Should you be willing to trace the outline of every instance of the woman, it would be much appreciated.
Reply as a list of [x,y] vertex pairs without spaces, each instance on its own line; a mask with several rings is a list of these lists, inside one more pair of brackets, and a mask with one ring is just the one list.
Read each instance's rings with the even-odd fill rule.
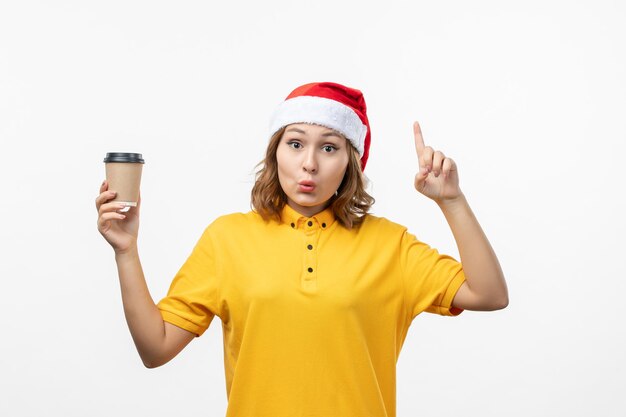
[[217,314],[222,322],[229,416],[395,416],[395,364],[413,318],[423,311],[454,316],[465,310],[497,310],[509,304],[506,285],[499,263],[460,189],[455,161],[425,145],[417,121],[413,127],[419,164],[414,187],[438,204],[452,229],[463,264],[419,241],[402,226],[367,213],[374,199],[364,190],[363,177],[371,136],[362,92],[336,83],[312,83],[296,88],[274,112],[270,128],[271,138],[252,192],[253,211],[221,216],[207,227],[174,279],[167,295],[156,306],[149,294],[138,257],[137,242],[140,203],[125,215],[116,211],[123,207],[108,202],[116,194],[104,182],[97,200],[99,230],[115,250],[127,323],[144,364],[150,368],[167,363],[195,337],[202,335]]

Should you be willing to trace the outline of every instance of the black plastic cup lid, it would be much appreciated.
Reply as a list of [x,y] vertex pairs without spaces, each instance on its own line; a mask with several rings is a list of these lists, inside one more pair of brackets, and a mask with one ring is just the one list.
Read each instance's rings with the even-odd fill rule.
[[140,163],[145,164],[143,157],[142,159],[142,154],[136,153],[130,153],[115,152],[111,153],[107,153],[107,154],[103,162],[108,163]]

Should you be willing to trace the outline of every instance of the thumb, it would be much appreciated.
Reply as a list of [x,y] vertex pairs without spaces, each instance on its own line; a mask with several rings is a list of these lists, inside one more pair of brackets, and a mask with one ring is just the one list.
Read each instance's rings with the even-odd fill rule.
[[415,177],[415,179],[414,183],[415,187],[418,191],[422,190],[425,185],[426,180],[428,176],[428,171],[425,167],[421,167]]

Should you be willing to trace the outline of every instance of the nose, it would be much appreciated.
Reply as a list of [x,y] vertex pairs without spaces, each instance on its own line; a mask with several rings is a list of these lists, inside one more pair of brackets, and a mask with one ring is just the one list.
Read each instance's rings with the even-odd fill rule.
[[310,173],[314,173],[317,171],[318,167],[316,156],[314,150],[310,149],[306,153],[304,157],[303,164],[303,170]]

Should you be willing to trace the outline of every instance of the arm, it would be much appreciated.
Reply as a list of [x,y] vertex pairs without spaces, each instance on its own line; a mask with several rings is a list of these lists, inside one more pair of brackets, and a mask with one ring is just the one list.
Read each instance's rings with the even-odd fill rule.
[[458,171],[455,162],[439,151],[435,151],[430,147],[425,146],[419,124],[414,122],[415,145],[419,163],[419,171],[415,177],[415,189],[435,201],[441,209],[451,229],[457,244],[466,280],[458,290],[452,303],[453,307],[471,310],[495,310],[505,308],[508,304],[508,292],[504,276],[496,256],[488,240],[473,213],[459,186]]
[[128,326],[139,354],[145,366],[151,368],[160,366],[168,362],[180,352],[196,335],[164,321],[150,294],[146,284],[137,249],[135,247],[126,252],[116,253],[115,257],[117,263],[125,315]]
[[162,365],[170,360],[184,348],[193,338],[194,334],[164,322],[148,291],[138,254],[137,243],[141,202],[141,195],[139,195],[137,205],[124,214],[118,211],[126,206],[110,201],[116,196],[116,191],[108,189],[108,184],[105,179],[100,188],[100,193],[96,200],[96,208],[98,212],[98,230],[114,249],[118,270],[125,315],[131,334],[144,365],[150,368]]
[[481,310],[485,311],[503,309],[508,305],[508,292],[503,272],[496,255],[464,196],[462,194],[458,200],[450,201],[439,205],[451,229],[457,244],[466,280],[459,289],[452,303],[453,307],[470,310]]

